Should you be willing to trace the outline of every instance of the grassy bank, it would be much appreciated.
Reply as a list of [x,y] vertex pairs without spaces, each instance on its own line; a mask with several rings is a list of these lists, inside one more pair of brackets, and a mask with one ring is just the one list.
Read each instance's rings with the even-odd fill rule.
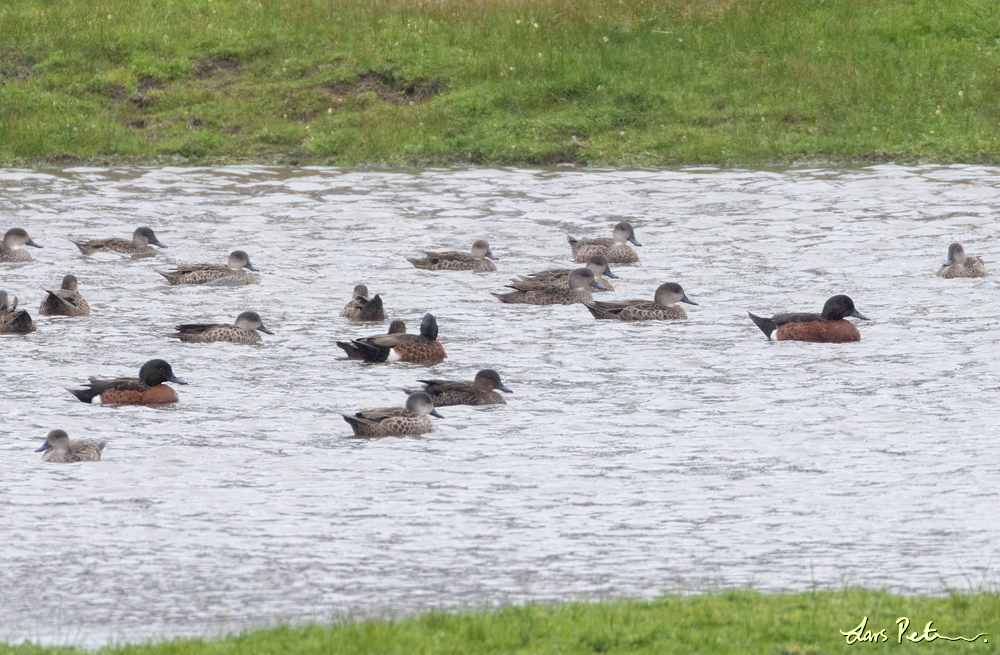
[[[593,604],[536,605],[504,608],[498,611],[456,614],[432,613],[401,621],[367,621],[328,627],[281,628],[213,641],[191,640],[152,645],[110,647],[99,651],[107,655],[238,655],[301,654],[472,655],[550,653],[589,655],[625,653],[659,655],[672,653],[800,655],[834,653],[944,653],[995,653],[1000,642],[1000,595],[989,594],[943,598],[905,597],[861,590],[773,595],[742,591],[691,597],[667,597],[652,601],[623,601]],[[0,653],[15,655],[63,655],[80,652],[70,648],[45,648],[27,644],[0,648]],[[928,620],[941,636],[975,638],[972,642],[937,640],[930,644],[921,640]],[[855,630],[867,615],[867,625],[850,644],[842,633]],[[903,616],[910,622],[899,644],[897,622]],[[887,639],[876,638],[878,643],[864,640],[866,631],[875,636],[882,629]]]
[[569,163],[592,165],[757,164],[810,160],[842,162],[883,160],[1000,163],[1000,8],[994,0],[180,0],[4,0],[0,14],[0,162],[9,165],[45,158],[68,160],[223,162],[245,160],[283,163],[423,165],[432,164],[531,165]]

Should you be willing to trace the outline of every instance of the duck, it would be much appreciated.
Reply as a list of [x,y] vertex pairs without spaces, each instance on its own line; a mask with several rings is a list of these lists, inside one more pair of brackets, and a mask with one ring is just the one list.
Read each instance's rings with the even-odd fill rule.
[[11,228],[6,232],[0,245],[0,262],[8,263],[25,262],[34,261],[29,252],[26,251],[22,248],[26,245],[38,248],[43,247],[31,239],[31,238],[25,230],[21,228]]
[[83,240],[68,239],[75,244],[83,255],[89,255],[99,252],[109,252],[128,255],[141,254],[150,254],[156,251],[153,246],[161,248],[168,247],[160,242],[151,228],[143,226],[137,228],[134,232],[131,240],[120,238],[107,238]]
[[615,301],[606,302],[598,301],[583,303],[596,319],[606,319],[630,322],[634,321],[657,320],[667,320],[686,319],[687,315],[683,308],[679,307],[676,303],[683,302],[694,305],[698,304],[687,297],[682,287],[675,283],[664,283],[657,288],[652,301],[637,300]]
[[605,288],[596,281],[593,271],[587,268],[579,268],[574,270],[569,274],[566,286],[542,283],[524,282],[517,282],[506,286],[516,291],[504,293],[490,292],[504,303],[515,303],[541,305],[563,304],[568,305],[580,302],[592,302],[592,295],[588,287],[599,289]]
[[28,312],[22,309],[17,310],[17,296],[13,297],[12,303],[8,301],[8,294],[4,291],[0,291],[0,334],[27,334],[35,331],[36,327]]
[[434,365],[442,362],[447,356],[441,343],[437,340],[438,332],[438,324],[434,315],[427,313],[422,319],[419,334],[394,333],[354,340],[350,342],[361,354],[363,361],[370,362],[400,361],[424,365]]
[[[346,359],[353,360],[364,360],[365,351],[364,351],[352,342],[336,341],[336,345],[343,349],[347,355]],[[404,321],[397,319],[390,323],[387,334],[389,335],[406,333],[406,327]],[[372,339],[385,335],[374,335],[371,337],[362,338],[361,341]]]
[[855,325],[843,319],[849,316],[869,320],[857,310],[851,298],[843,294],[830,297],[825,303],[821,314],[809,313],[786,313],[775,315],[770,318],[763,318],[748,312],[751,319],[769,339],[780,340],[790,340],[819,343],[843,343],[860,341],[860,334]]
[[633,226],[627,222],[619,222],[614,226],[612,238],[589,238],[575,239],[571,237],[567,237],[575,261],[581,263],[586,262],[592,254],[604,254],[610,263],[630,264],[638,262],[639,258],[637,254],[626,242],[642,247],[635,237]]
[[176,326],[177,333],[167,336],[189,343],[208,343],[220,341],[225,341],[240,344],[254,345],[263,342],[260,333],[275,334],[265,327],[258,313],[250,311],[240,313],[233,324],[185,324]]
[[259,270],[251,264],[249,255],[245,251],[237,250],[230,254],[226,264],[205,264],[179,265],[172,271],[165,272],[157,270],[156,272],[164,276],[170,285],[180,285],[185,284],[223,286],[234,286],[258,283],[260,278],[249,271],[255,272]]
[[366,285],[360,284],[354,288],[351,301],[347,303],[340,315],[351,320],[360,321],[383,321],[388,318],[383,306],[382,300],[378,294],[373,297],[369,297],[369,293]]
[[[612,272],[607,257],[603,254],[593,254],[587,260],[585,266],[593,271],[596,281],[608,291],[614,291],[614,286],[606,278],[617,279],[619,276]],[[513,279],[512,282],[521,282],[525,281],[568,286],[568,278],[573,269],[567,268],[557,268],[528,274],[517,279]]]
[[89,316],[91,312],[89,305],[78,291],[78,282],[76,277],[70,273],[63,277],[60,290],[45,290],[47,295],[41,304],[38,311],[39,315],[48,316],[55,316],[55,315],[72,317],[83,316]]
[[949,245],[947,260],[937,273],[937,275],[947,279],[956,278],[969,278],[986,277],[985,266],[980,256],[966,255],[963,246],[956,242]]
[[343,414],[344,419],[352,427],[355,437],[414,436],[435,431],[435,426],[429,416],[444,417],[436,411],[429,395],[421,391],[409,395],[404,407],[378,409],[358,412],[353,415]]
[[68,435],[64,430],[58,429],[49,432],[43,445],[34,452],[43,452],[42,461],[54,463],[68,463],[90,461],[99,461],[103,450],[107,444],[106,440],[95,441],[91,440],[85,440],[70,442]]
[[82,402],[91,403],[94,398],[99,398],[102,404],[127,405],[159,405],[175,403],[180,401],[176,391],[163,383],[168,382],[185,385],[185,381],[176,378],[169,363],[161,359],[153,359],[144,363],[140,370],[138,378],[121,378],[106,380],[90,377],[88,387],[83,389],[67,389]]
[[429,395],[435,407],[461,405],[481,406],[485,405],[506,404],[505,398],[493,390],[499,390],[509,394],[513,392],[504,385],[498,373],[492,369],[484,369],[477,372],[473,382],[442,380],[417,380],[425,386],[423,390],[404,390],[409,394],[417,393],[422,391]]
[[492,252],[489,244],[486,240],[480,239],[472,244],[471,253],[457,252],[438,252],[424,251],[425,258],[406,258],[417,268],[434,271],[447,270],[496,271],[496,265],[491,260],[499,260]]

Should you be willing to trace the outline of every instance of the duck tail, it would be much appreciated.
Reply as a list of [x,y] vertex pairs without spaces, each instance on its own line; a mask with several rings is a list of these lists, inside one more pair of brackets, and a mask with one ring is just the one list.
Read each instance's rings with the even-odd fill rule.
[[80,389],[66,389],[76,397],[76,398],[82,402],[90,404],[94,397],[98,395],[92,388]]
[[772,334],[777,330],[778,326],[776,322],[769,318],[760,317],[748,312],[749,316],[765,335],[768,339],[772,339]]

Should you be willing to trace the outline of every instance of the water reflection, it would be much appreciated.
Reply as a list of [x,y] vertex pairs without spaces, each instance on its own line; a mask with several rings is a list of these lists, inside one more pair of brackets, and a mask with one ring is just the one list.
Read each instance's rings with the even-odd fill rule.
[[[36,334],[3,338],[3,457],[0,637],[88,645],[185,635],[208,636],[253,625],[534,600],[634,596],[750,584],[766,590],[862,584],[924,594],[994,584],[1000,457],[996,454],[997,304],[994,278],[946,281],[934,275],[955,240],[993,269],[997,171],[986,167],[878,167],[859,169],[608,171],[462,170],[403,171],[240,168],[0,171],[0,200],[5,226],[24,226],[41,245],[33,263],[3,268],[3,287],[31,310],[65,273],[75,274],[94,314],[86,319],[36,317]],[[515,274],[570,265],[567,236],[605,236],[620,219],[635,225],[640,264],[616,267],[616,298],[648,298],[662,282],[678,282],[697,302],[684,322],[633,324],[594,320],[582,306],[504,306],[492,297]],[[451,409],[426,438],[356,442],[339,412],[401,404],[401,389],[422,378],[469,379],[482,368],[498,369],[513,392],[506,406]],[[389,318],[402,318],[414,332],[425,312],[436,314],[449,359],[434,368],[345,362],[333,341],[383,332],[387,324],[354,324],[337,316],[358,282],[382,296]],[[816,311],[834,293],[848,293],[866,316],[860,343],[837,346],[767,342],[745,312]],[[165,358],[189,385],[170,409],[85,407],[64,390],[92,376],[130,375],[154,356]],[[261,272],[261,284],[237,288],[170,287],[152,270],[180,263],[222,261],[233,249],[245,249]],[[275,334],[259,346],[178,343],[166,337],[178,323],[228,322],[242,311],[256,311]],[[496,274],[415,270],[405,259],[426,250],[461,250],[486,237],[499,260]],[[59,426],[76,439],[108,438],[102,463],[43,467],[33,450],[48,431]],[[144,260],[82,256],[68,238],[125,237],[146,224],[170,247]]]

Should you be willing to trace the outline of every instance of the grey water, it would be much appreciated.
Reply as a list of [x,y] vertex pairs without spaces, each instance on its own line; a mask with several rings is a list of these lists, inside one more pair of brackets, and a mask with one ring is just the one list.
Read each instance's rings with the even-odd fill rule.
[[[1000,520],[998,220],[1000,171],[988,167],[884,166],[861,168],[614,170],[358,170],[245,167],[0,170],[0,231],[21,226],[41,245],[30,264],[0,266],[0,285],[36,318],[37,333],[0,337],[0,563],[0,640],[84,645],[220,635],[259,626],[542,601],[637,597],[751,586],[766,591],[863,586],[923,595],[997,588]],[[583,306],[503,305],[491,295],[517,274],[572,265],[566,236],[607,236],[620,219],[634,224],[641,263],[617,268],[616,291],[601,297],[650,299],[659,283],[677,281],[693,301],[685,321],[630,324],[594,320]],[[495,368],[513,391],[504,407],[442,407],[437,431],[420,438],[354,439],[341,413],[400,404],[418,379],[470,379],[481,368]],[[425,311],[437,316],[447,359],[435,367],[344,361],[335,341],[385,332],[387,323],[353,324],[337,316],[358,282],[381,294],[389,315],[416,331]],[[820,310],[828,296],[846,292],[870,321],[858,321],[859,344],[769,342],[746,314]],[[168,408],[85,406],[66,391],[93,377],[135,376],[144,360],[164,357],[188,386],[177,386],[181,402]],[[178,263],[222,263],[234,248],[248,251],[262,282],[240,288],[170,287],[156,271]],[[179,323],[231,322],[245,310],[257,311],[274,334],[260,346],[180,343],[166,337]],[[464,250],[485,237],[499,258],[497,273],[422,272],[405,261],[423,250]],[[68,238],[126,237],[145,224],[169,247],[146,259],[81,255]],[[34,450],[55,427],[78,439],[109,439],[101,462],[47,465]],[[44,291],[74,273],[94,313],[85,319],[36,316]],[[984,258],[990,278],[946,280],[935,276],[954,240]]]

